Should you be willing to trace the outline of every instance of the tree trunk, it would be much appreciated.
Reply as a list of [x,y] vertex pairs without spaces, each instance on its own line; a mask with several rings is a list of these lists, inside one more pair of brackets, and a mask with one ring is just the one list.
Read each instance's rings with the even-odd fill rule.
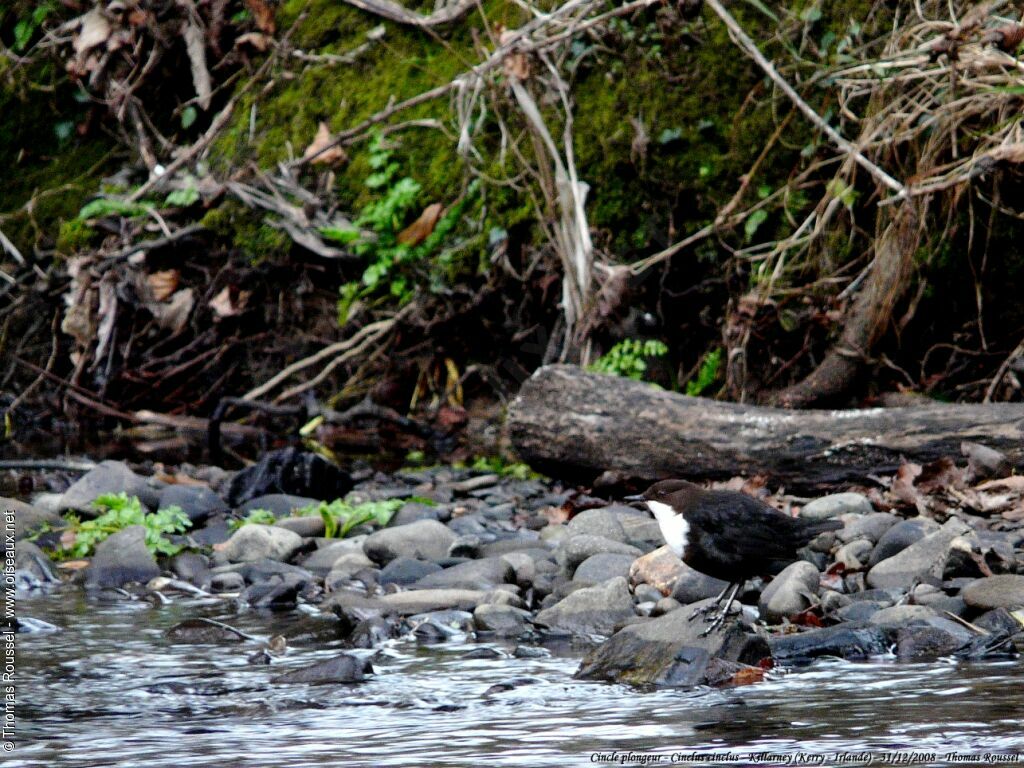
[[524,384],[509,410],[508,427],[511,442],[522,459],[541,472],[587,482],[608,469],[645,481],[668,477],[717,478],[761,473],[791,488],[810,488],[853,480],[862,482],[867,474],[893,472],[903,458],[919,462],[960,455],[961,441],[978,442],[1005,453],[1012,466],[1024,469],[1024,404],[947,405],[935,404],[896,408],[801,411],[726,403],[668,392],[642,382],[587,372],[574,366],[554,365],[541,368]]

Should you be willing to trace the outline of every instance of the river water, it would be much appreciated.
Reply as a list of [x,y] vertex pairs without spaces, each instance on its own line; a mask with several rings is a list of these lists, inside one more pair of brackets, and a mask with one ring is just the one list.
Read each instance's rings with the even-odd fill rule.
[[[0,757],[3,767],[54,766],[240,767],[498,765],[617,765],[632,750],[634,759],[662,754],[667,765],[673,753],[732,752],[734,764],[772,763],[798,752],[838,765],[837,753],[872,754],[877,765],[886,751],[936,753],[916,764],[949,764],[946,754],[1024,753],[1024,694],[1022,662],[898,664],[888,658],[870,662],[820,661],[808,667],[772,670],[766,683],[725,690],[644,690],[572,679],[584,647],[547,647],[528,659],[512,656],[513,646],[462,639],[429,646],[404,638],[377,650],[372,662],[377,674],[356,686],[270,684],[273,674],[331,656],[344,649],[332,620],[313,611],[276,614],[235,610],[231,603],[182,600],[159,607],[145,601],[100,601],[71,590],[19,600],[17,614],[50,621],[64,631],[17,636],[18,699],[16,749]],[[269,666],[248,662],[259,643],[176,645],[164,637],[166,629],[182,620],[201,616],[221,620],[256,636],[286,635],[290,652]],[[473,659],[482,647],[495,649],[501,656]]]

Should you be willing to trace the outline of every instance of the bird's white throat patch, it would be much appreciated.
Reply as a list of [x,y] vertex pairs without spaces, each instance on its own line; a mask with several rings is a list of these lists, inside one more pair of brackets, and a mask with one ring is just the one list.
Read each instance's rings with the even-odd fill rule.
[[687,544],[690,527],[683,515],[677,514],[671,506],[658,501],[646,501],[647,505],[656,518],[665,541],[676,555],[681,558]]

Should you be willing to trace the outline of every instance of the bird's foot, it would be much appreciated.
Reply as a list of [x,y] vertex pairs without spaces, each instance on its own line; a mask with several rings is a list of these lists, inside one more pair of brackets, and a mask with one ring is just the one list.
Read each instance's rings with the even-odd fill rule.
[[690,622],[699,617],[704,617],[705,622],[706,621],[712,620],[708,617],[719,607],[719,603],[713,602],[695,610],[693,612],[688,619]]
[[728,607],[722,611],[714,618],[712,622],[699,636],[704,637],[708,636],[722,625],[727,617],[728,611]]

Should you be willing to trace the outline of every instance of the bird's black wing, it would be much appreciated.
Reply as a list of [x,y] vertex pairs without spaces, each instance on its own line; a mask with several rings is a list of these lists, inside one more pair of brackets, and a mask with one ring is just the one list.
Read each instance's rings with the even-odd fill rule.
[[797,526],[793,519],[752,497],[737,494],[711,491],[702,498],[699,508],[693,514],[695,526],[708,534],[704,537],[713,541],[715,547],[727,555],[750,561],[762,561],[793,560],[797,549],[803,542],[797,543]]

